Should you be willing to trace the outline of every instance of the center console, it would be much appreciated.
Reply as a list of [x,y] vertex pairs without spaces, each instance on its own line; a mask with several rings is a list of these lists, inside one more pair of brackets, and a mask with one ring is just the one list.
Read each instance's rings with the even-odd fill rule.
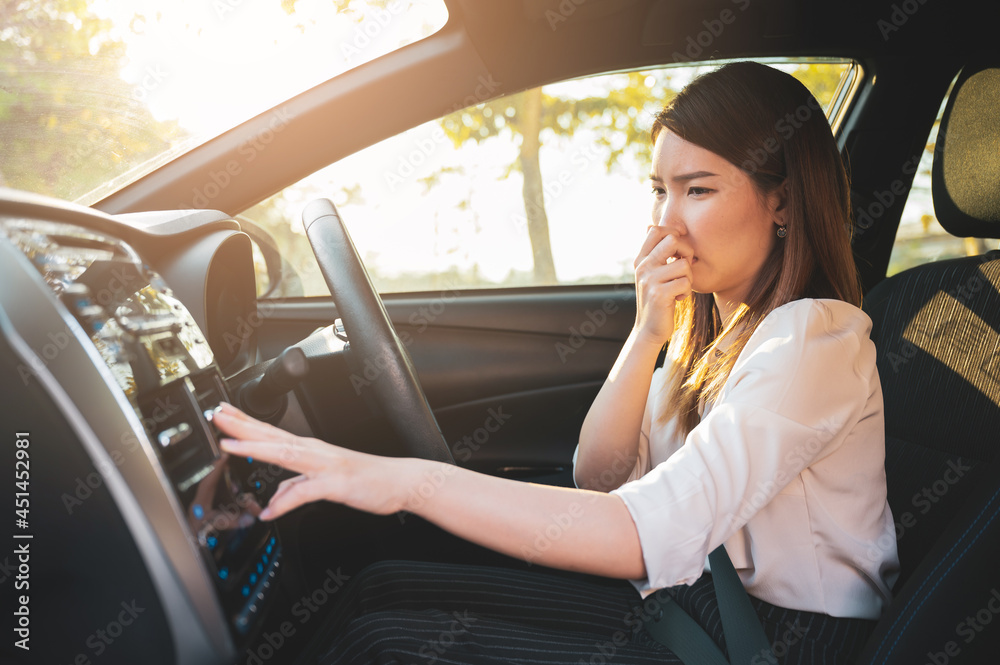
[[[22,346],[24,381],[47,382],[53,395],[69,392],[66,410],[80,416],[76,429],[82,443],[133,533],[172,626],[178,662],[189,653],[191,662],[222,662],[235,656],[252,638],[273,598],[282,565],[282,543],[272,524],[257,519],[276,471],[250,459],[233,457],[219,450],[220,434],[211,422],[221,402],[228,401],[227,387],[206,339],[188,310],[130,244],[115,234],[61,221],[0,217],[0,303],[8,318],[7,336]],[[183,628],[195,616],[206,635]],[[33,302],[34,320],[24,314]]]

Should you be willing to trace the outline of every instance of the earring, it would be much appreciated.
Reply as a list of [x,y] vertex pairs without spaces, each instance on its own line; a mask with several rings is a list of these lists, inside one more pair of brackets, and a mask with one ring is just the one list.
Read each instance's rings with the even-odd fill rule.
[[787,234],[787,229],[786,225],[779,225],[777,231],[777,236],[780,238],[785,238]]

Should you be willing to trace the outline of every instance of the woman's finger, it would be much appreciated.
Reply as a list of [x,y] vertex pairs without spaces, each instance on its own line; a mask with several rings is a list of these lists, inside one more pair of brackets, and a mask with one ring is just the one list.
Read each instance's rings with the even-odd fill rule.
[[264,520],[273,520],[302,505],[325,498],[326,491],[326,485],[322,479],[316,478],[307,480],[290,485],[284,493],[280,495],[276,493],[271,499],[265,509],[259,517]]
[[220,410],[217,415],[222,415],[233,418],[249,426],[258,428],[262,432],[272,433],[277,438],[285,438],[292,435],[285,430],[255,418],[247,414],[231,404],[223,402],[219,404]]
[[299,473],[307,473],[314,470],[317,466],[316,451],[304,443],[302,439],[294,438],[292,440],[272,441],[260,441],[229,439],[222,439],[220,443],[222,449],[229,453],[243,457],[251,457],[261,461],[271,463]]
[[244,415],[239,416],[229,410],[222,410],[214,416],[213,422],[222,432],[236,439],[287,441],[295,439],[293,434]]
[[660,266],[669,264],[671,259],[690,259],[690,251],[682,247],[676,236],[668,233],[660,242],[655,245],[647,255],[647,263],[651,266]]
[[650,226],[643,244],[635,260],[634,265],[637,268],[650,253],[669,233],[665,227],[655,226]]
[[307,480],[307,476],[303,475],[299,475],[292,478],[284,480],[279,484],[278,488],[272,496],[271,498],[272,502],[276,498],[286,493],[297,484]]
[[227,413],[236,417],[249,421],[258,421],[230,403],[226,402],[220,402],[219,407],[222,413]]

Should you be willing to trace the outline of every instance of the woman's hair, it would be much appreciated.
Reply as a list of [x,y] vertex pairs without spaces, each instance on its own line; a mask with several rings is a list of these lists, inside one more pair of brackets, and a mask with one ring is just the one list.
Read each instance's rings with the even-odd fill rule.
[[[662,422],[677,416],[680,431],[686,435],[699,423],[699,403],[716,399],[735,361],[760,321],[773,309],[802,297],[839,299],[860,306],[861,289],[850,245],[849,180],[825,114],[809,90],[789,74],[754,62],[736,62],[696,78],[658,114],[650,134],[654,142],[663,129],[721,156],[744,171],[762,199],[786,184],[784,220],[788,235],[778,240],[750,288],[745,302],[724,328],[711,294],[696,293],[676,305],[674,332],[668,348],[668,367],[673,363],[662,396],[665,406]],[[738,331],[732,344],[720,357],[714,352],[719,339],[733,330]]]

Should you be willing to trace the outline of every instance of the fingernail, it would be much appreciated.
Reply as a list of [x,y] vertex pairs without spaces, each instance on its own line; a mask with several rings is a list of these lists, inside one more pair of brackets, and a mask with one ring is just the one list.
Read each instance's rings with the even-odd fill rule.
[[259,518],[265,520],[270,519],[273,515],[272,509],[271,511],[270,507],[266,508],[260,513]]
[[223,449],[234,450],[239,448],[241,441],[229,438],[224,438],[220,440],[220,444]]

